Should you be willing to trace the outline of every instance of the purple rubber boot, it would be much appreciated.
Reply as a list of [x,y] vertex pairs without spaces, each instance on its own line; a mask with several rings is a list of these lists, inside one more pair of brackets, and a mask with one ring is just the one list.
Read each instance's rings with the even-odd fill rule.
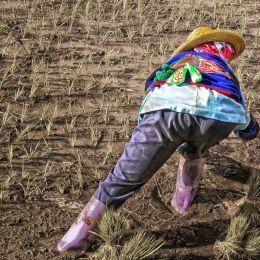
[[196,194],[199,184],[200,176],[202,172],[204,163],[206,158],[202,158],[193,160],[187,160],[186,158],[182,157],[180,159],[177,175],[176,190],[171,201],[171,205],[175,208],[175,210],[181,214],[185,213],[185,210],[189,207],[193,200]]
[[101,214],[102,209],[106,206],[105,205],[94,197],[93,195],[90,200],[80,214],[76,220],[58,244],[57,249],[60,251],[64,251],[70,249],[77,248],[81,247],[83,242],[84,242],[88,235],[89,231],[93,229],[95,226],[97,220]]

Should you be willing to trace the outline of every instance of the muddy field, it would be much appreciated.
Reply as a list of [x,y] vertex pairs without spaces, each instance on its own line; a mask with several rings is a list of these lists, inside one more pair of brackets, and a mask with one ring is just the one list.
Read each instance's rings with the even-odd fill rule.
[[[188,1],[168,0],[163,1],[91,0],[87,1],[73,0],[11,0],[0,2],[0,211],[0,259],[89,259],[99,246],[97,242],[86,252],[72,252],[60,254],[56,249],[57,241],[61,238],[107,173],[112,168],[130,137],[132,130],[137,124],[137,113],[144,94],[144,82],[148,74],[169,58],[173,51],[192,30],[200,26],[207,26],[234,29],[243,34],[247,42],[245,53],[233,65],[243,87],[249,109],[260,122],[260,67],[258,63],[260,56],[260,4],[258,0],[238,1]],[[184,217],[172,213],[168,208],[175,185],[178,154],[174,154],[155,176],[119,210],[131,229],[136,230],[142,228],[157,236],[164,236],[166,243],[151,259],[214,259],[213,247],[215,242],[222,238],[236,205],[244,195],[247,180],[252,168],[259,168],[260,144],[259,137],[252,141],[244,142],[231,135],[228,139],[212,149],[207,161],[198,194],[189,212]]]

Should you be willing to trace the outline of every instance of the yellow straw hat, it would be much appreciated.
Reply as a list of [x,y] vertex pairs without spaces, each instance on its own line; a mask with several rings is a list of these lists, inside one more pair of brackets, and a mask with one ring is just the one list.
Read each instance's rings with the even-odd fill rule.
[[175,50],[173,54],[175,55],[181,52],[188,51],[197,46],[204,43],[215,41],[224,42],[232,44],[235,49],[236,53],[232,58],[231,60],[235,59],[236,58],[240,55],[241,55],[245,48],[245,41],[243,37],[239,34],[229,30],[215,29],[214,29],[207,27],[199,27],[190,33],[190,34],[184,42]]

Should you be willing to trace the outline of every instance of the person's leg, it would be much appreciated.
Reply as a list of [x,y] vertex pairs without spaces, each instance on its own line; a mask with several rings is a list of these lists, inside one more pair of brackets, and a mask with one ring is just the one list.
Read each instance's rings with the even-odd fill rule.
[[201,174],[204,166],[205,158],[201,158],[190,160],[186,159],[185,157],[181,156],[177,172],[176,189],[175,193],[171,201],[171,205],[175,208],[175,210],[181,214],[183,214],[188,207],[189,207],[193,200],[196,194],[199,184]]
[[176,113],[174,112],[158,111],[155,113],[146,115],[140,125],[134,130],[130,142],[126,145],[123,153],[116,165],[111,171],[107,177],[99,186],[95,193],[95,197],[104,203],[114,208],[117,208],[138,189],[149,180],[152,176],[169,158],[184,140],[178,135],[176,130],[172,123],[175,119]]
[[130,142],[126,145],[123,153],[116,165],[111,171],[103,182],[101,182],[93,197],[83,210],[80,215],[62,239],[58,245],[58,250],[61,251],[80,246],[82,242],[87,236],[90,230],[94,228],[96,221],[100,216],[105,205],[110,207],[117,208],[139,188],[152,177],[152,176],[166,161],[184,140],[178,135],[172,123],[175,119],[176,114],[172,112],[157,111],[157,112],[145,115],[143,120],[139,126],[134,129]]
[[223,122],[211,119],[204,118],[202,117],[190,116],[190,121],[193,126],[188,139],[188,142],[184,144],[180,147],[178,149],[182,156],[180,160],[179,166],[177,174],[176,190],[171,203],[177,212],[183,214],[192,202],[196,194],[199,184],[200,176],[202,172],[206,156],[210,147],[212,147],[222,140],[226,138],[233,130],[236,126],[236,124]]
[[94,197],[93,195],[87,204],[81,212],[76,220],[60,241],[57,246],[58,251],[64,251],[71,248],[77,248],[81,246],[86,238],[86,237],[90,230],[92,230],[95,226],[97,220],[101,214],[102,211],[105,207],[105,205]]

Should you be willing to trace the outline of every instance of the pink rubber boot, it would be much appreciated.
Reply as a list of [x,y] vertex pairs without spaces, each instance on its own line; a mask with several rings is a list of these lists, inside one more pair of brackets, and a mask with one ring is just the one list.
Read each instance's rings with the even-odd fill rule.
[[171,205],[175,208],[175,210],[181,214],[183,214],[188,207],[189,207],[193,200],[196,194],[199,184],[200,176],[202,172],[204,163],[206,158],[202,158],[193,160],[187,160],[186,158],[182,157],[180,159],[177,175],[176,190],[171,201]]
[[93,229],[95,226],[97,220],[101,214],[102,209],[106,206],[105,205],[94,197],[93,195],[90,200],[80,214],[76,220],[58,244],[57,249],[60,251],[64,251],[69,249],[81,247],[84,241],[88,235],[89,231]]

